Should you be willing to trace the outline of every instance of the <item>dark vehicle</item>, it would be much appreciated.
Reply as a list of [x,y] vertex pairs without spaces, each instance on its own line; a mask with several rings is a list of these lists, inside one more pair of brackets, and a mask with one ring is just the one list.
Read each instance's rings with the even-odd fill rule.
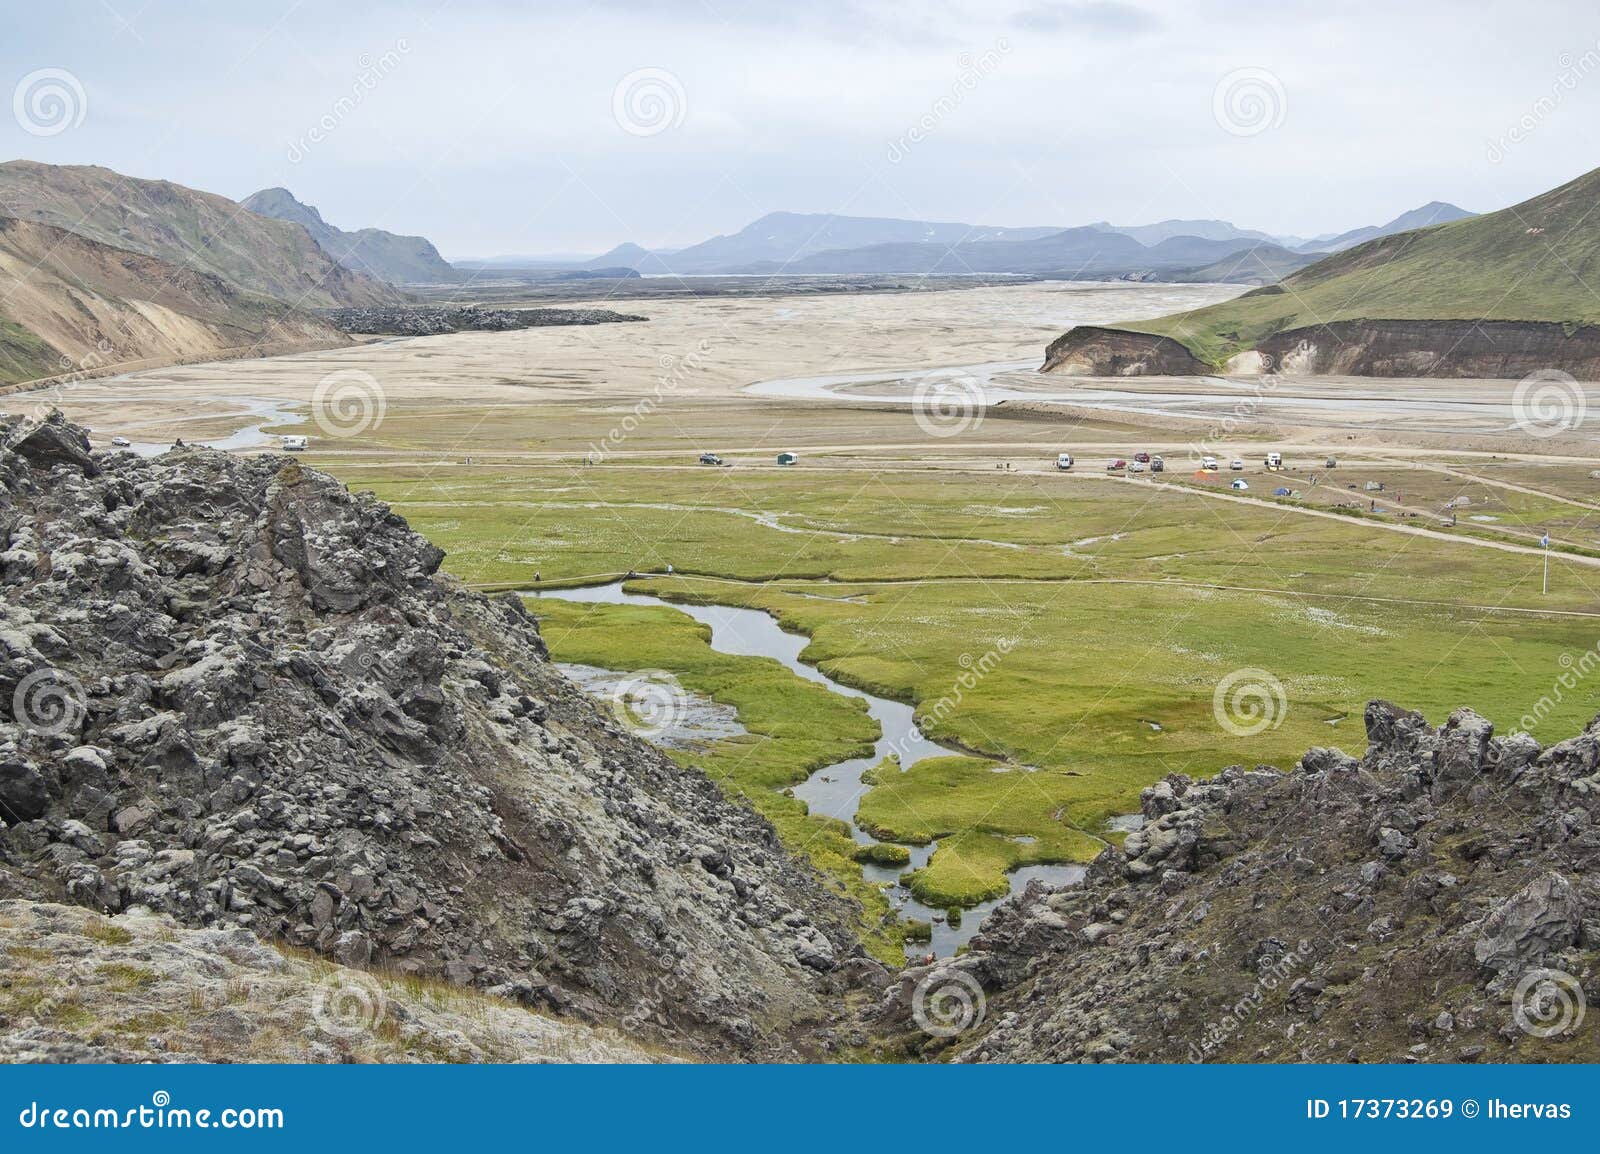
[[1164,472],[1165,465],[1164,460],[1161,456],[1157,455],[1152,457],[1150,464],[1150,472],[1155,473]]
[[1147,452],[1140,452],[1135,454],[1134,459],[1137,462],[1147,464],[1151,462],[1151,455]]
[[726,463],[716,454],[708,452],[700,454],[699,463],[703,465],[721,466]]

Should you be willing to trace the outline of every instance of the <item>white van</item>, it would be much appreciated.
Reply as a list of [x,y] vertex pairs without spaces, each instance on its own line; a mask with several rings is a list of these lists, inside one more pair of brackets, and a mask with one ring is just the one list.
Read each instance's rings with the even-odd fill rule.
[[1056,466],[1058,470],[1070,470],[1073,466],[1073,459],[1070,453],[1063,452],[1058,454],[1056,461]]
[[308,446],[308,438],[303,435],[291,435],[282,437],[281,442],[281,448],[285,451],[293,452],[305,450]]
[[1202,458],[1201,466],[1201,470],[1207,472],[1214,472],[1218,471],[1219,466],[1216,458],[1212,456],[1206,456]]
[[1270,471],[1280,471],[1283,467],[1283,458],[1280,452],[1273,451],[1266,454],[1265,463],[1266,468]]

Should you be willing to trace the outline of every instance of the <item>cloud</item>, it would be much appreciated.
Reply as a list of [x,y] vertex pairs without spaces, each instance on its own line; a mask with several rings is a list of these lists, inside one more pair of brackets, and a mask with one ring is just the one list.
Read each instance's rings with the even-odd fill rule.
[[1154,15],[1139,7],[1114,0],[1081,0],[1081,2],[1041,3],[1020,11],[1012,19],[1018,28],[1041,32],[1074,31],[1109,37],[1132,37],[1154,31],[1161,23]]

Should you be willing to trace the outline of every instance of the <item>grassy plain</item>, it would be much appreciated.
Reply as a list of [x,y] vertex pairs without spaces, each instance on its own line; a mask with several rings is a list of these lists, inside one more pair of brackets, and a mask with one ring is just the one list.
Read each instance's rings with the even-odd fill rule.
[[[728,470],[681,464],[691,448],[594,466],[543,461],[450,467],[338,464],[346,481],[375,490],[448,551],[447,569],[475,585],[545,586],[636,571],[635,589],[674,599],[761,607],[812,639],[804,658],[845,683],[916,704],[926,733],[976,755],[878,770],[859,811],[862,824],[900,842],[940,841],[930,866],[913,879],[921,899],[967,905],[1004,890],[1004,870],[1033,861],[1085,860],[1098,849],[1106,817],[1136,808],[1139,789],[1171,772],[1210,774],[1231,763],[1291,766],[1313,744],[1362,748],[1361,709],[1370,697],[1390,697],[1440,720],[1455,706],[1470,705],[1511,729],[1565,670],[1560,660],[1597,644],[1600,571],[1555,555],[1549,595],[1541,595],[1539,557],[1405,536],[1373,526],[1086,475],[995,469],[995,461],[1037,461],[1064,438],[1061,428],[1021,429],[1039,444],[1007,443],[991,421],[980,434],[999,443],[872,450],[873,439],[807,454],[791,469],[752,456]],[[658,667],[737,709],[751,736],[721,743],[693,759],[767,813],[785,836],[866,903],[868,928],[879,930],[885,907],[861,880],[844,827],[808,817],[782,790],[872,738],[871,719],[771,662],[713,654],[695,622],[669,611],[543,600],[535,605],[557,658],[622,669]],[[1283,707],[1262,730],[1241,736],[1219,724],[1213,695],[1220,678],[1242,668],[1282,688]],[[1478,484],[1478,504],[1522,529],[1560,514],[1581,526],[1588,510],[1549,497]],[[1574,733],[1600,708],[1600,695],[1581,685],[1538,724],[1535,737]],[[1406,469],[1406,488],[1430,504],[1474,483]],[[917,440],[910,416],[874,410],[872,437],[894,445]],[[809,420],[819,443],[851,442],[844,423]],[[678,424],[705,422],[681,411]]]

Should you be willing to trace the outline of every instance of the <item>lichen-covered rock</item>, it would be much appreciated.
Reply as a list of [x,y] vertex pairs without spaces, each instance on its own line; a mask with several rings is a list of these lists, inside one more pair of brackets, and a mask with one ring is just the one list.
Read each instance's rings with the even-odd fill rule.
[[109,913],[142,906],[193,927],[236,927],[345,960],[487,988],[713,1054],[786,1056],[808,1052],[810,1025],[827,1017],[852,969],[834,963],[860,954],[845,904],[783,850],[768,823],[622,730],[550,666],[535,623],[516,598],[482,598],[437,574],[442,554],[381,503],[281,456],[240,457],[189,448],[146,460],[129,453],[76,455],[82,433],[54,418],[0,426],[0,896],[76,903]]
[[614,1031],[529,1011],[509,988],[485,993],[412,982],[333,965],[272,947],[242,928],[185,929],[171,918],[136,909],[108,919],[79,907],[6,900],[0,903],[0,1062],[586,1062],[627,1063],[672,1061],[670,1053],[641,1047]]

